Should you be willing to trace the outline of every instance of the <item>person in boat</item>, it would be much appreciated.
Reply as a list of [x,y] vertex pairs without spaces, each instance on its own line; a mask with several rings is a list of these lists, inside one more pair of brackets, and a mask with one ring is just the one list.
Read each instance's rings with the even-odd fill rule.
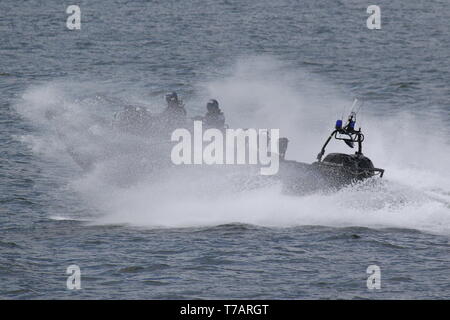
[[178,97],[177,92],[171,92],[165,95],[165,99],[166,97],[167,106],[164,111],[160,115],[161,119],[162,118],[165,125],[170,128],[174,128],[181,127],[185,126],[186,120],[186,111],[183,103]]
[[210,99],[206,104],[207,112],[203,117],[197,117],[193,120],[199,120],[203,121],[203,125],[207,128],[212,128],[223,129],[225,126],[225,117],[222,111],[220,110],[218,101],[214,99]]

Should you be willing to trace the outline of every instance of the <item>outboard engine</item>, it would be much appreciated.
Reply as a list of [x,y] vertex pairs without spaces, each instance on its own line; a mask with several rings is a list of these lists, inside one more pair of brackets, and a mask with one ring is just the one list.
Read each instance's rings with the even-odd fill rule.
[[[285,155],[287,150],[289,140],[286,138],[280,138],[278,142],[280,161],[280,170],[276,177],[282,182],[282,193],[292,195],[303,195],[320,190],[325,191],[338,189],[357,181],[372,177],[378,174],[381,178],[384,173],[383,169],[375,168],[371,160],[362,154],[362,144],[364,140],[364,136],[360,128],[356,130],[356,113],[352,111],[346,124],[341,120],[336,121],[335,127],[333,131],[326,141],[317,157],[317,161],[311,164],[285,159]],[[357,144],[357,150],[354,154],[334,153],[330,153],[324,157],[326,147],[332,138],[344,141],[349,148],[354,148]]]
[[[343,126],[343,120],[337,120],[336,122],[335,129],[326,141],[317,157],[317,165],[322,168],[327,167],[332,171],[353,180],[358,180],[370,177],[379,174],[381,178],[384,173],[384,169],[375,168],[371,160],[363,155],[362,150],[362,143],[365,139],[360,127],[357,131],[355,128],[356,120],[356,113],[352,111],[345,126]],[[340,153],[333,153],[329,154],[322,160],[327,145],[333,137],[338,140],[344,141],[350,148],[354,148],[356,142],[358,146],[357,151],[352,155]]]
[[376,171],[382,169],[376,169],[370,159],[362,155],[352,155],[340,153],[330,153],[325,157],[321,163],[321,165],[332,166],[337,168],[341,168],[343,174],[350,175],[356,179],[362,179],[370,177],[374,175]]

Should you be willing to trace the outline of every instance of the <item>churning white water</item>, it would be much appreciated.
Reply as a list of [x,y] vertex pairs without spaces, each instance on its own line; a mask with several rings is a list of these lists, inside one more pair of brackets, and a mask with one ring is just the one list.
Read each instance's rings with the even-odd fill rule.
[[[64,164],[67,170],[74,172],[66,182],[69,191],[74,192],[94,210],[83,217],[95,224],[126,224],[148,227],[184,227],[225,224],[234,222],[280,227],[306,225],[387,227],[410,228],[445,234],[450,234],[450,147],[437,117],[423,117],[406,112],[390,113],[388,106],[381,106],[385,113],[375,112],[379,107],[367,101],[358,115],[357,125],[361,125],[366,136],[364,152],[376,166],[387,169],[384,178],[371,180],[331,193],[317,193],[298,197],[283,195],[279,185],[270,185],[252,188],[230,178],[230,170],[158,170],[158,159],[170,157],[170,148],[163,147],[150,138],[117,133],[110,125],[113,113],[121,109],[124,103],[140,104],[157,112],[163,102],[162,97],[150,97],[146,91],[130,87],[129,94],[122,84],[81,83],[67,80],[45,83],[28,88],[16,106],[17,110],[39,128],[38,133],[19,138],[29,143],[36,152]],[[287,65],[270,57],[252,57],[239,60],[235,65],[224,69],[218,77],[198,83],[196,92],[184,97],[189,116],[204,113],[203,106],[209,97],[218,99],[229,125],[234,128],[279,128],[282,136],[288,137],[290,141],[287,158],[312,163],[338,117],[346,117],[353,98],[318,77],[301,70],[294,71]],[[71,151],[93,159],[93,167],[83,172],[70,157]],[[354,152],[335,141],[327,151]]]

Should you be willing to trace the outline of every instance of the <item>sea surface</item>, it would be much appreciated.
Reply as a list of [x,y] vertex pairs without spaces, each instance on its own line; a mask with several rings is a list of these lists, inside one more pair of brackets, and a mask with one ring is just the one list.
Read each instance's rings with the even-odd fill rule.
[[[323,0],[198,0],[26,1],[0,0],[0,299],[450,299],[450,2],[446,0],[378,0],[374,2]],[[189,117],[204,114],[207,99],[217,98],[231,128],[278,128],[290,141],[287,158],[312,163],[337,119],[347,115],[355,97],[364,102],[357,116],[365,134],[364,153],[386,171],[382,180],[377,178],[333,192],[319,192],[302,196],[285,195],[277,184],[255,188],[224,178],[225,174],[159,170],[153,160],[168,154],[145,137],[119,134],[110,127],[114,114],[128,104],[138,105],[159,113],[164,106],[164,93],[175,90],[184,101]],[[81,30],[67,30],[67,6],[76,4],[81,8]],[[367,29],[367,7],[373,3],[381,7],[381,30]],[[81,271],[81,290],[67,289],[68,266],[77,264]],[[367,268],[372,265],[380,267],[381,289],[369,289]],[[83,170],[75,160],[77,154],[95,160],[89,170]],[[329,150],[350,152],[348,148],[335,143]]]

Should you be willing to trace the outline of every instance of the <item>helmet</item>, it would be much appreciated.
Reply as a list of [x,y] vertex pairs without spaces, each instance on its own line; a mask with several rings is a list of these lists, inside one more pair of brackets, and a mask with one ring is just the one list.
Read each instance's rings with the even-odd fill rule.
[[209,112],[213,112],[219,110],[219,104],[217,100],[213,99],[209,100],[206,106],[208,111]]
[[178,102],[178,96],[176,92],[169,92],[171,93],[167,93],[165,96],[167,103],[174,102]]

